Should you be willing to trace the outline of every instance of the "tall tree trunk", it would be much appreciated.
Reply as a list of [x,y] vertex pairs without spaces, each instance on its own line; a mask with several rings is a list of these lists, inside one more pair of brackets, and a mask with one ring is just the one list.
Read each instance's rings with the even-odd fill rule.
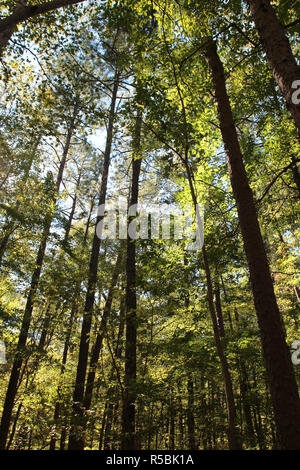
[[194,408],[194,386],[193,379],[189,376],[187,383],[188,400],[187,417],[188,442],[189,447],[187,448],[190,450],[195,450],[196,448],[195,437],[195,429]]
[[243,360],[240,358],[240,387],[242,402],[243,409],[246,423],[247,437],[247,441],[252,449],[255,445],[255,440],[256,442],[255,435],[253,425],[251,409],[251,406],[249,402],[248,391],[249,393],[249,386],[247,374],[245,365]]
[[217,318],[219,333],[220,337],[225,337],[224,323],[222,309],[221,304],[220,289],[218,283],[216,283],[215,290],[215,304],[216,308]]
[[225,83],[224,70],[218,55],[215,43],[211,40],[206,51],[206,56],[211,74],[222,134],[233,193],[236,201],[238,213],[249,269],[255,306],[261,334],[262,343],[270,384],[270,388],[278,431],[283,449],[300,449],[300,403],[289,351],[285,341],[280,315],[274,292],[273,285],[266,254],[261,234],[252,192],[249,185],[245,169]]
[[[122,261],[122,251],[120,250],[118,254],[114,271],[112,277],[111,283],[104,307],[103,313],[98,331],[94,345],[93,344],[91,355],[84,396],[83,403],[83,413],[85,414],[90,408],[92,400],[97,366],[98,363],[103,341],[106,331],[107,320],[108,320],[111,310],[112,303],[114,291],[117,283],[120,272]],[[84,429],[82,435],[83,447],[84,445]],[[86,427],[86,422],[84,427]]]
[[236,427],[236,415],[232,382],[231,375],[227,359],[224,353],[219,331],[217,319],[214,306],[213,295],[213,291],[211,279],[210,269],[207,257],[205,246],[203,246],[202,251],[206,275],[208,299],[209,307],[213,325],[214,337],[218,354],[221,364],[222,372],[224,380],[226,398],[228,418],[228,442],[230,450],[237,450],[241,448],[241,445],[238,437],[238,433]]
[[13,220],[8,220],[3,229],[4,233],[0,243],[0,266],[2,263],[3,257],[5,252],[10,238],[12,234],[16,228],[16,225],[15,220],[11,219]]
[[[225,355],[223,350],[223,346],[221,341],[216,313],[214,303],[214,298],[210,267],[207,256],[205,244],[202,248],[202,256],[204,263],[204,268],[206,277],[206,281],[208,304],[213,326],[214,337],[218,355],[220,360],[224,382],[226,398],[228,421],[228,444],[230,450],[239,450],[241,446],[236,427],[236,416],[234,398],[230,369]],[[191,171],[187,159],[184,160],[190,190],[193,203],[195,210],[196,216],[197,218],[197,198],[194,187]]]
[[175,424],[176,408],[174,405],[174,400],[173,391],[171,387],[170,394],[170,404],[169,408],[170,420],[169,441],[169,450],[175,450]]
[[287,108],[291,113],[295,122],[298,132],[300,138],[300,105],[293,103],[292,96],[296,89],[292,87],[293,82],[300,79],[300,69],[297,64],[291,49],[290,43],[285,34],[284,27],[279,21],[269,0],[247,0],[257,29],[274,77],[286,101]]
[[49,331],[49,328],[51,320],[51,304],[49,300],[48,307],[47,305],[45,316],[43,320],[43,324],[41,333],[38,345],[38,351],[41,352],[43,351],[46,341],[47,335]]
[[[6,442],[9,430],[10,422],[17,390],[19,378],[24,356],[32,315],[34,303],[34,299],[39,283],[40,276],[44,260],[45,253],[53,216],[48,216],[45,221],[42,237],[37,256],[34,271],[31,280],[29,292],[27,299],[22,323],[20,332],[14,361],[9,381],[5,399],[0,428],[0,450],[5,449]],[[74,129],[75,111],[73,120],[68,129],[65,145],[57,177],[55,188],[56,191],[53,198],[53,204],[56,205],[58,195],[70,146],[72,134]]]
[[[91,254],[89,267],[88,284],[83,315],[78,363],[73,398],[73,406],[71,420],[71,426],[68,446],[69,450],[82,450],[84,445],[82,432],[84,432],[84,412],[83,407],[84,391],[88,359],[89,345],[89,338],[91,330],[93,305],[94,307],[95,292],[97,280],[99,254],[101,241],[97,234],[97,226],[102,220],[104,216],[98,216],[96,222]],[[116,69],[110,109],[104,158],[100,195],[99,198],[99,206],[105,204],[112,143],[113,139],[113,132],[117,94],[119,83],[119,71]]]
[[[136,293],[136,248],[135,241],[131,239],[128,232],[127,239],[127,247],[126,270],[127,281],[126,290],[126,336],[125,359],[125,388],[123,400],[122,421],[122,450],[134,450],[136,446],[135,411],[136,393],[136,349],[137,327],[137,321],[136,310],[137,306]],[[139,180],[141,166],[140,149],[141,126],[142,120],[139,110],[136,119],[135,129],[133,143],[132,176],[131,193],[129,202],[129,206],[135,206],[138,202]],[[133,221],[134,217],[130,216],[128,218],[129,225]]]
[[69,238],[70,232],[72,225],[76,207],[77,201],[77,194],[80,186],[81,178],[81,171],[80,171],[77,179],[76,186],[71,209],[66,225],[64,238],[62,244],[65,248],[66,246]]
[[20,414],[23,405],[22,401],[21,403],[19,403],[13,423],[11,434],[10,433],[9,439],[7,445],[7,450],[9,450],[13,441],[16,429],[17,424]]
[[[60,376],[59,381],[61,381],[65,371],[70,344],[72,329],[74,321],[78,308],[78,297],[80,289],[80,281],[78,281],[75,288],[75,293],[73,301],[68,325],[65,339],[61,365]],[[57,428],[61,411],[61,404],[60,400],[61,390],[61,384],[59,384],[57,390],[57,400],[55,405],[54,416],[54,425],[51,431],[51,436],[49,450],[55,450],[56,443],[57,439]]]
[[[101,450],[103,444],[103,449],[107,450],[111,448],[110,444],[111,434],[110,432],[111,428],[111,421],[113,413],[112,414],[113,408],[118,407],[118,401],[115,403],[111,403],[112,397],[116,396],[117,388],[115,383],[116,377],[115,377],[117,372],[114,363],[109,378],[109,386],[107,392],[105,408],[101,430],[99,442],[99,450]],[[118,332],[117,343],[114,350],[114,355],[116,359],[121,359],[122,355],[122,345],[121,341],[124,333],[125,311],[125,298],[122,294],[120,304],[119,327]]]
[[[188,404],[187,407],[187,426],[188,442],[189,450],[196,450],[195,441],[195,430],[194,407],[194,389],[193,378],[189,377],[187,381]],[[185,298],[185,307],[188,309],[190,302],[189,294],[187,294]],[[186,265],[186,258],[184,261]]]
[[299,195],[299,199],[300,197],[300,176],[297,159],[296,159],[294,155],[292,155],[292,172],[294,181],[297,187],[297,188]]
[[118,254],[114,271],[112,277],[111,283],[105,304],[101,321],[94,345],[93,346],[90,361],[89,369],[86,386],[84,398],[84,407],[85,411],[89,410],[91,405],[92,398],[95,378],[97,365],[102,347],[103,340],[106,330],[107,321],[110,315],[113,297],[115,287],[116,287],[118,279],[120,272],[122,261],[122,251],[120,250]]

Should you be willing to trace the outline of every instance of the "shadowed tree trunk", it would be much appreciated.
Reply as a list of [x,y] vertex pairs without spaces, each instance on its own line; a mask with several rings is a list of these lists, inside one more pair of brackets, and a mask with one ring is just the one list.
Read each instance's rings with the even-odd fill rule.
[[[71,310],[70,316],[65,339],[61,365],[59,382],[61,381],[65,371],[70,344],[72,328],[74,323],[74,321],[78,308],[78,299],[80,288],[80,281],[78,281],[75,288],[75,292]],[[61,404],[60,400],[61,390],[61,384],[59,384],[57,390],[57,400],[55,404],[54,416],[53,421],[54,421],[54,425],[51,432],[51,438],[50,443],[49,450],[55,450],[56,443],[57,439],[57,427],[61,411]]]
[[241,448],[241,445],[238,437],[238,433],[236,427],[236,415],[232,382],[231,375],[227,359],[224,353],[219,331],[217,319],[214,306],[213,291],[211,280],[210,268],[207,257],[205,246],[202,249],[202,254],[205,268],[206,276],[208,299],[209,307],[213,325],[214,336],[218,355],[220,359],[224,381],[227,407],[228,421],[228,442],[230,450],[237,450]]
[[241,230],[249,268],[253,295],[261,336],[264,355],[270,383],[270,388],[275,414],[275,420],[283,449],[300,449],[300,403],[289,351],[285,341],[280,315],[274,292],[273,285],[266,254],[260,230],[252,192],[248,182],[228,96],[227,94],[223,67],[218,55],[215,43],[210,40],[206,52],[206,57],[210,70],[221,129],[233,193],[236,201]]
[[[34,298],[38,287],[48,239],[53,218],[53,215],[49,215],[45,220],[41,241],[37,255],[35,267],[31,280],[29,292],[27,299],[22,323],[20,332],[14,361],[9,381],[5,399],[0,428],[0,450],[5,449],[6,442],[9,430],[10,422],[17,390],[19,378],[24,356],[32,315],[34,303]],[[55,207],[57,200],[57,196],[62,182],[63,174],[74,128],[74,123],[77,110],[74,110],[74,117],[68,129],[66,140],[63,153],[58,172],[53,199],[53,204]]]
[[[127,247],[126,270],[127,281],[126,290],[126,335],[125,358],[125,387],[123,400],[122,421],[122,450],[134,450],[136,446],[135,411],[136,391],[136,348],[137,326],[136,307],[137,309],[136,290],[136,247],[135,242],[128,233],[127,238]],[[141,166],[140,149],[141,126],[142,122],[140,111],[138,111],[135,128],[133,143],[132,175],[131,194],[130,193],[129,207],[136,205],[138,202],[139,178]],[[134,216],[128,216],[128,225],[133,222]]]
[[215,290],[215,302],[217,317],[218,326],[219,330],[220,337],[225,337],[224,323],[222,309],[221,304],[220,289],[218,283],[216,283]]
[[299,196],[300,198],[300,176],[297,159],[296,159],[294,155],[292,155],[292,170],[293,178],[298,190]]
[[7,450],[9,450],[11,446],[12,442],[14,438],[15,433],[17,424],[20,414],[23,405],[22,401],[21,403],[19,403],[13,423],[12,429],[7,445]]
[[176,411],[176,407],[174,401],[173,390],[171,387],[170,394],[170,402],[169,407],[170,421],[169,440],[169,447],[168,445],[169,450],[175,450],[175,423]]
[[[82,433],[84,429],[83,403],[85,382],[88,359],[89,345],[89,336],[91,331],[92,317],[92,313],[94,304],[98,270],[98,264],[101,241],[97,233],[97,225],[102,222],[104,215],[98,215],[96,222],[89,267],[88,284],[84,308],[80,342],[78,363],[73,398],[73,406],[71,420],[71,426],[68,446],[69,450],[82,450],[84,445]],[[102,175],[101,188],[99,198],[99,206],[104,205],[106,200],[107,185],[113,136],[113,132],[117,94],[119,83],[119,72],[116,68],[109,117]]]
[[81,169],[80,171],[76,182],[76,186],[74,195],[72,199],[73,199],[71,210],[66,224],[65,231],[64,240],[63,238],[62,246],[65,248],[67,245],[70,233],[76,208],[77,200],[77,194],[80,186],[81,178]]
[[[99,443],[99,450],[101,450],[103,445],[103,450],[109,450],[111,447],[111,422],[113,413],[112,412],[114,408],[118,407],[118,401],[116,402],[114,401],[114,397],[117,397],[117,390],[118,386],[116,383],[118,371],[113,363],[109,379],[109,386],[107,391],[107,395],[105,409],[101,431]],[[122,348],[123,350],[122,340],[124,332],[125,320],[125,298],[122,294],[120,302],[119,327],[118,332],[117,342],[116,346],[114,350],[114,355],[116,359],[121,359],[122,355]],[[122,394],[122,387],[121,392]]]
[[[269,0],[247,0],[252,14],[255,25],[257,29],[264,49],[274,77],[286,101],[287,108],[291,113],[295,122],[298,132],[300,138],[300,104],[293,103],[292,96],[296,89],[292,87],[294,81],[300,80],[300,69],[297,64],[293,55],[289,41],[286,36],[283,25],[279,21]],[[300,83],[297,83],[298,90]]]
[[89,370],[88,374],[84,399],[84,407],[85,411],[90,409],[92,399],[96,370],[100,354],[102,347],[103,340],[106,330],[107,321],[109,317],[111,310],[112,303],[114,291],[117,283],[120,272],[122,261],[122,252],[120,251],[118,255],[109,290],[105,304],[101,321],[94,345],[93,346],[90,361]]
[[[187,385],[188,403],[186,415],[187,415],[187,423],[188,445],[188,450],[196,450],[195,437],[195,430],[194,407],[194,387],[193,378],[189,377],[187,381]],[[190,302],[189,295],[187,295],[185,299],[185,307],[188,309]],[[185,260],[184,259],[186,265],[186,258]]]
[[192,378],[188,378],[187,384],[188,398],[187,418],[188,438],[189,450],[195,450],[196,448],[195,437],[195,430],[194,409],[194,385],[193,380]]
[[[228,444],[230,450],[237,450],[241,449],[241,445],[236,426],[236,415],[233,389],[230,371],[226,356],[225,356],[221,339],[214,302],[214,296],[210,268],[207,256],[205,244],[202,248],[202,256],[204,263],[204,267],[206,278],[207,296],[209,309],[212,321],[215,342],[218,355],[220,360],[224,382],[227,408],[228,424],[227,435],[228,433]],[[184,161],[185,166],[190,190],[193,203],[195,210],[196,216],[197,218],[197,197],[195,191],[191,172],[187,158]]]

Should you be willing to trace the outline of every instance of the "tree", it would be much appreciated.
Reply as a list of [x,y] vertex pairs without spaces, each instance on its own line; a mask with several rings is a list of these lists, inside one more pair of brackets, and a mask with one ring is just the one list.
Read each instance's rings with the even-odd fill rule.
[[[211,74],[222,135],[225,148],[232,187],[236,202],[249,268],[253,294],[258,320],[261,331],[262,344],[270,381],[270,387],[275,413],[275,417],[282,447],[288,449],[299,449],[300,402],[291,362],[282,327],[280,313],[278,308],[266,254],[257,218],[254,201],[245,170],[225,84],[224,71],[214,42],[210,41],[207,47],[206,55]],[[287,407],[287,399],[291,406]]]
[[135,215],[129,212],[136,211],[138,202],[139,186],[139,178],[142,160],[140,152],[141,130],[142,123],[141,110],[138,108],[136,119],[133,141],[132,176],[128,212],[128,225],[127,244],[126,267],[126,333],[125,356],[125,385],[122,414],[122,447],[126,450],[136,449],[138,445],[136,437],[136,413],[135,409],[136,405],[136,355],[137,327],[137,309],[136,286],[136,250],[135,241],[130,234],[130,226],[136,223],[134,220]]
[[291,113],[300,137],[300,108],[298,103],[292,98],[295,93],[295,89],[294,82],[297,88],[300,77],[300,69],[297,64],[283,26],[277,18],[276,14],[269,0],[249,0],[248,3],[257,29],[275,80],[283,94],[288,109]]

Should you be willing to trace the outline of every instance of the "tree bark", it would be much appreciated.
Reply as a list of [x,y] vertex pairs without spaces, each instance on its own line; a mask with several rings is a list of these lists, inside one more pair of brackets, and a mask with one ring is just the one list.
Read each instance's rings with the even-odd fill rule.
[[[104,216],[98,216],[96,222],[91,254],[89,268],[88,287],[85,302],[80,340],[79,355],[73,398],[73,406],[71,420],[71,427],[68,448],[70,450],[82,450],[84,446],[83,436],[84,426],[83,405],[84,393],[89,347],[89,338],[91,330],[92,318],[92,314],[94,303],[98,271],[98,263],[101,241],[97,234],[97,226],[102,220]],[[99,198],[99,206],[105,204],[112,143],[113,139],[113,132],[117,94],[119,83],[119,71],[116,69],[114,80],[114,84],[110,108],[106,142],[102,175],[101,188]]]
[[81,176],[81,170],[80,172],[77,179],[75,192],[73,198],[72,206],[71,209],[66,225],[64,238],[62,244],[63,247],[66,247],[67,245],[74,216],[77,202],[77,194],[80,186]]
[[292,157],[292,170],[293,178],[297,188],[299,197],[300,199],[300,175],[297,161],[294,155]]
[[273,8],[268,0],[247,0],[255,25],[257,29],[264,49],[274,77],[285,99],[287,108],[291,113],[298,131],[298,135],[300,139],[300,105],[293,103],[292,96],[295,91],[292,87],[293,82],[300,79],[300,69],[296,62],[295,58],[292,52],[290,44],[285,34],[284,27],[279,21]]
[[[227,407],[228,423],[228,444],[230,450],[237,450],[241,449],[241,446],[236,427],[236,416],[234,398],[230,369],[225,355],[223,350],[223,346],[220,337],[218,323],[214,304],[213,285],[212,287],[211,273],[206,251],[205,245],[202,246],[202,256],[204,263],[204,267],[206,278],[208,304],[213,326],[214,336],[217,352],[221,363],[222,373],[224,380],[225,391]],[[190,190],[194,207],[197,215],[197,198],[189,165],[187,159],[184,160]]]
[[[135,241],[131,239],[128,233],[127,238],[127,247],[126,270],[127,281],[126,290],[126,335],[125,358],[125,388],[123,400],[122,421],[122,450],[134,450],[136,446],[135,411],[136,393],[136,351],[137,329],[137,323],[136,310],[137,306],[136,293],[136,248]],[[138,111],[135,128],[133,143],[132,176],[131,193],[129,203],[129,207],[138,203],[139,180],[141,166],[140,149],[140,140],[142,119],[139,111]],[[134,217],[128,216],[128,223],[131,223]]]
[[217,283],[215,287],[215,304],[216,308],[217,318],[219,333],[220,337],[225,337],[224,323],[222,309],[221,304],[220,289],[218,283]]
[[264,355],[270,383],[270,388],[275,414],[275,420],[283,449],[300,449],[300,402],[289,351],[285,341],[280,315],[275,295],[267,258],[260,230],[252,192],[249,185],[243,162],[243,158],[239,144],[229,100],[226,89],[223,67],[218,55],[215,43],[211,40],[206,51],[206,57],[211,74],[221,130],[226,154],[231,183],[236,202],[242,235],[249,268],[253,295],[261,336]]
[[227,407],[228,421],[228,442],[230,450],[237,450],[241,449],[241,445],[236,427],[236,416],[232,380],[228,362],[223,350],[223,346],[220,338],[218,324],[214,306],[213,293],[209,263],[208,262],[205,245],[202,249],[202,254],[204,262],[206,277],[209,308],[213,325],[214,337],[218,354],[221,364],[222,372],[224,380]]
[[[67,360],[70,344],[72,329],[75,317],[77,312],[78,306],[78,299],[80,288],[80,281],[78,281],[75,288],[75,293],[73,301],[67,330],[65,339],[60,372],[60,377],[60,382],[65,372],[65,368]],[[57,427],[60,415],[61,409],[60,399],[61,391],[61,386],[59,383],[57,390],[57,400],[55,406],[53,422],[54,420],[54,426],[52,427],[50,443],[49,450],[55,450],[57,438]]]
[[102,347],[103,340],[106,330],[107,321],[109,317],[111,310],[112,303],[114,291],[119,277],[122,260],[122,254],[121,249],[118,254],[114,271],[112,277],[111,283],[105,304],[101,321],[94,345],[92,349],[89,368],[84,399],[84,410],[86,411],[90,409],[92,398],[97,365]]

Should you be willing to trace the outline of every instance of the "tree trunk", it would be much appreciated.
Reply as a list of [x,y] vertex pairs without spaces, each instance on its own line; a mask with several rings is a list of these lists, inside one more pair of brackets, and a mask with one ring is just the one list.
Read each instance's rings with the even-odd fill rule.
[[16,429],[17,424],[20,414],[23,405],[22,401],[21,403],[19,403],[16,413],[13,423],[12,429],[8,442],[7,446],[7,450],[9,450],[13,441]]
[[169,450],[175,450],[175,425],[176,407],[174,406],[174,402],[173,391],[171,388],[170,393],[170,404],[169,408],[170,420],[169,441]]
[[[62,361],[59,380],[61,380],[65,372],[65,367],[67,362],[67,358],[69,350],[72,329],[78,306],[77,301],[80,289],[80,282],[77,282],[75,289],[75,293],[73,301],[67,330],[65,340],[63,352]],[[57,439],[57,427],[60,415],[61,408],[60,401],[61,390],[61,386],[59,383],[57,390],[57,400],[55,405],[54,416],[54,426],[52,427],[50,445],[48,450],[55,450],[56,443]],[[63,429],[62,432],[63,435]]]
[[[80,340],[79,355],[73,398],[73,406],[71,420],[71,426],[68,446],[69,450],[82,450],[84,445],[82,433],[84,429],[83,403],[85,382],[88,359],[89,345],[89,338],[91,330],[93,305],[94,305],[95,293],[98,270],[98,263],[101,241],[97,234],[97,226],[102,220],[104,216],[97,216],[89,267],[88,285],[85,303]],[[112,143],[116,101],[119,82],[119,71],[116,69],[114,80],[114,84],[111,102],[106,142],[102,175],[101,188],[99,198],[99,206],[105,204]]]
[[300,449],[300,403],[289,351],[285,341],[280,315],[275,296],[267,258],[261,234],[252,193],[245,170],[229,100],[226,89],[223,66],[218,56],[215,43],[211,41],[207,47],[206,58],[210,69],[221,129],[232,187],[237,206],[238,213],[249,269],[255,306],[261,334],[262,343],[270,384],[271,393],[275,414],[275,418],[282,449]]
[[296,159],[294,155],[292,157],[292,170],[293,178],[297,188],[299,195],[299,199],[300,197],[300,176],[297,159]]
[[74,195],[71,209],[66,225],[64,238],[62,244],[64,248],[65,246],[66,248],[69,237],[75,212],[77,200],[77,194],[80,186],[81,176],[81,170],[80,172],[76,183],[76,187]]
[[300,79],[300,69],[297,64],[293,55],[289,41],[286,36],[283,25],[279,21],[269,0],[247,0],[264,49],[274,77],[286,101],[287,108],[291,113],[295,122],[298,132],[300,138],[300,105],[293,103],[292,96],[296,89],[292,87],[293,82]]
[[215,304],[216,308],[217,318],[219,333],[220,337],[225,337],[224,323],[222,309],[221,304],[220,289],[218,284],[216,284],[215,291]]
[[[17,390],[20,373],[26,346],[32,315],[34,303],[34,299],[38,286],[46,249],[47,242],[49,235],[53,216],[48,216],[45,221],[43,233],[36,260],[36,266],[32,275],[29,293],[27,299],[22,323],[17,346],[16,353],[10,377],[5,400],[4,405],[0,428],[0,450],[5,449],[6,442],[9,430],[10,422]],[[53,198],[53,204],[56,205],[58,195],[61,183],[69,149],[74,126],[74,119],[68,130],[62,158],[60,164],[55,187],[56,191]]]
[[[214,303],[214,298],[213,291],[210,268],[207,256],[205,245],[202,246],[202,255],[206,277],[208,304],[213,326],[214,336],[217,351],[221,364],[222,372],[224,380],[227,407],[228,419],[228,444],[230,450],[239,450],[241,447],[236,427],[236,416],[232,381],[228,363],[223,350],[223,346],[220,337],[218,323]],[[190,168],[187,159],[185,159],[185,166],[187,174],[189,186],[195,211],[197,215],[197,198],[194,187]]]
[[2,240],[1,238],[0,247],[0,266],[2,263],[3,257],[7,247],[10,237],[16,228],[16,225],[15,220],[11,219],[13,220],[9,220],[5,225],[3,229],[4,233]]
[[[113,298],[114,290],[116,286],[118,279],[122,262],[122,252],[120,248],[116,262],[115,268],[112,277],[111,283],[105,304],[101,321],[94,345],[93,344],[91,355],[84,397],[83,403],[84,413],[89,410],[91,405],[93,394],[94,385],[97,365],[98,363],[103,341],[106,331],[107,320],[108,320],[111,310],[112,302]],[[84,442],[84,435],[82,438]]]
[[188,398],[187,418],[188,440],[189,450],[194,450],[196,449],[195,438],[195,430],[194,409],[194,385],[193,380],[192,378],[188,378],[187,384]]
[[225,388],[228,418],[228,442],[230,450],[237,450],[241,449],[236,427],[236,416],[232,381],[228,363],[223,350],[223,346],[220,338],[218,324],[214,306],[210,269],[207,257],[205,246],[203,246],[202,251],[206,275],[208,299],[209,307],[213,325],[214,336],[218,355],[220,359]]
[[[136,446],[135,411],[136,393],[136,346],[137,326],[136,307],[137,309],[136,290],[136,248],[135,241],[131,239],[128,233],[127,238],[127,248],[126,271],[127,280],[126,291],[126,335],[125,358],[125,388],[123,400],[122,421],[122,450],[134,450]],[[142,118],[138,110],[133,141],[132,177],[131,192],[129,206],[132,206],[138,203],[139,177],[141,165],[140,150],[140,141]],[[128,221],[129,225],[135,217],[129,215]]]

